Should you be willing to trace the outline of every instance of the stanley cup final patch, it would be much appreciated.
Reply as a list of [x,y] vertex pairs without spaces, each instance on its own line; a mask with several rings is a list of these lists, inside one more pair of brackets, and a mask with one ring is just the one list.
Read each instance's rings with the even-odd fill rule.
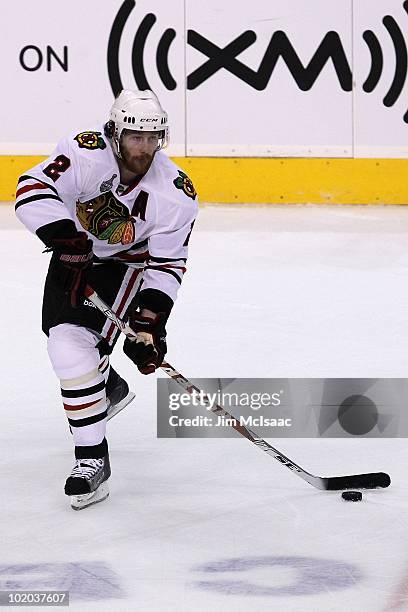
[[117,174],[113,174],[111,178],[108,180],[102,182],[100,186],[100,192],[102,193],[108,191],[109,191],[112,189],[115,178],[117,178]]

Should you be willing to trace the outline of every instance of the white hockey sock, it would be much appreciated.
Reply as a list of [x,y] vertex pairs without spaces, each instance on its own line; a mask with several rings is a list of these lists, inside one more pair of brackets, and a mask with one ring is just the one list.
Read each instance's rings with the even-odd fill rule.
[[99,340],[99,336],[87,329],[69,324],[62,324],[51,329],[48,344],[48,351],[55,372],[60,379],[61,391],[64,407],[73,436],[75,446],[93,446],[98,444],[104,439],[106,431],[107,411],[104,374],[110,370],[108,366],[103,374],[99,369],[101,361],[96,345]]

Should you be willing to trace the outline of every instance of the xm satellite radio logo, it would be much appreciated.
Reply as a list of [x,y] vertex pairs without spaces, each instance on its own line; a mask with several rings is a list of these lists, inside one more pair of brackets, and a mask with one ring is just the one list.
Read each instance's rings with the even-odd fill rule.
[[[274,31],[257,71],[247,65],[236,57],[257,42],[257,34],[252,30],[246,30],[224,47],[219,46],[193,29],[187,29],[187,44],[201,53],[207,58],[202,65],[187,76],[187,89],[192,90],[196,89],[216,73],[223,69],[232,74],[249,86],[259,91],[267,89],[279,58],[284,62],[300,90],[309,91],[314,85],[326,64],[331,60],[342,91],[351,92],[353,87],[352,71],[338,31],[330,31],[325,34],[308,64],[304,65],[287,35],[284,31]],[[382,21],[384,27],[391,39],[395,54],[395,72],[390,86],[383,99],[384,106],[391,107],[397,102],[405,84],[408,68],[408,52],[403,32],[393,16],[387,14]],[[108,46],[108,71],[110,83],[115,96],[123,89],[119,65],[119,48],[122,35],[127,21],[136,4],[135,0],[125,0],[116,15],[110,34]],[[133,41],[131,62],[136,85],[139,89],[150,89],[149,81],[146,74],[144,52],[147,39],[158,18],[152,13],[148,13],[143,18],[137,28]],[[364,92],[371,93],[379,84],[383,72],[384,56],[380,40],[372,30],[364,30],[362,37],[368,48],[371,58],[367,76],[362,86]],[[156,66],[158,74],[165,88],[169,90],[177,89],[177,84],[169,65],[169,50],[177,35],[176,30],[168,27],[163,33],[157,45],[156,58]],[[401,5],[408,14],[408,0]],[[403,116],[404,121],[408,124],[408,109]]]

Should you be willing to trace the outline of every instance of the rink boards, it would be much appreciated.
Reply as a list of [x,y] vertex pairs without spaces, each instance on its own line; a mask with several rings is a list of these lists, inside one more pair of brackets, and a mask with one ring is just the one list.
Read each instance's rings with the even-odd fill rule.
[[[82,34],[75,9],[55,13],[53,1],[44,0],[40,10],[26,8],[27,2],[16,0],[9,7],[10,21],[20,24],[0,40],[5,82],[13,83],[13,117],[10,121],[10,103],[6,97],[0,104],[3,117],[0,150],[0,200],[10,201],[14,196],[16,177],[40,159],[23,157],[49,154],[62,136],[81,127],[86,129],[106,121],[113,99],[122,88],[155,90],[170,119],[170,145],[167,152],[192,176],[201,201],[223,203],[405,204],[408,200],[405,177],[408,160],[408,45],[408,4],[400,0],[374,3],[369,0],[340,0],[333,4],[320,0],[256,0],[250,4],[210,0],[205,5],[189,0],[131,0],[98,2],[90,0],[82,7],[82,21],[93,24],[92,40]],[[47,14],[54,14],[54,36],[50,36]]]
[[[402,205],[408,203],[408,185],[406,179],[408,171],[408,159],[302,158],[255,158],[233,157],[172,157],[174,161],[189,174],[194,183],[201,202],[222,203],[255,203],[304,204],[308,203],[323,204],[383,204]],[[0,156],[0,201],[9,201],[14,199],[18,176],[44,159],[44,156]]]

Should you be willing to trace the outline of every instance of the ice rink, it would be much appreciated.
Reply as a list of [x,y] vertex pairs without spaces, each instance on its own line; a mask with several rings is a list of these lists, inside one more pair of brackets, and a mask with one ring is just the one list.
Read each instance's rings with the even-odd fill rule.
[[[72,443],[61,404],[58,383],[50,367],[40,323],[42,287],[49,259],[39,240],[20,226],[10,205],[0,205],[1,307],[3,349],[1,458],[0,590],[69,590],[72,610],[189,612],[194,611],[363,611],[378,612],[408,610],[408,450],[406,440],[282,440],[275,445],[309,471],[323,476],[387,470],[393,481],[388,490],[367,492],[361,503],[343,503],[338,492],[318,492],[244,439],[156,439],[156,377],[140,375],[118,346],[111,361],[137,394],[136,400],[108,425],[112,470],[109,500],[79,512],[72,511],[62,489],[73,464]],[[243,207],[203,207],[191,238],[188,270],[168,327],[168,360],[189,377],[408,377],[408,207],[252,206]]]

